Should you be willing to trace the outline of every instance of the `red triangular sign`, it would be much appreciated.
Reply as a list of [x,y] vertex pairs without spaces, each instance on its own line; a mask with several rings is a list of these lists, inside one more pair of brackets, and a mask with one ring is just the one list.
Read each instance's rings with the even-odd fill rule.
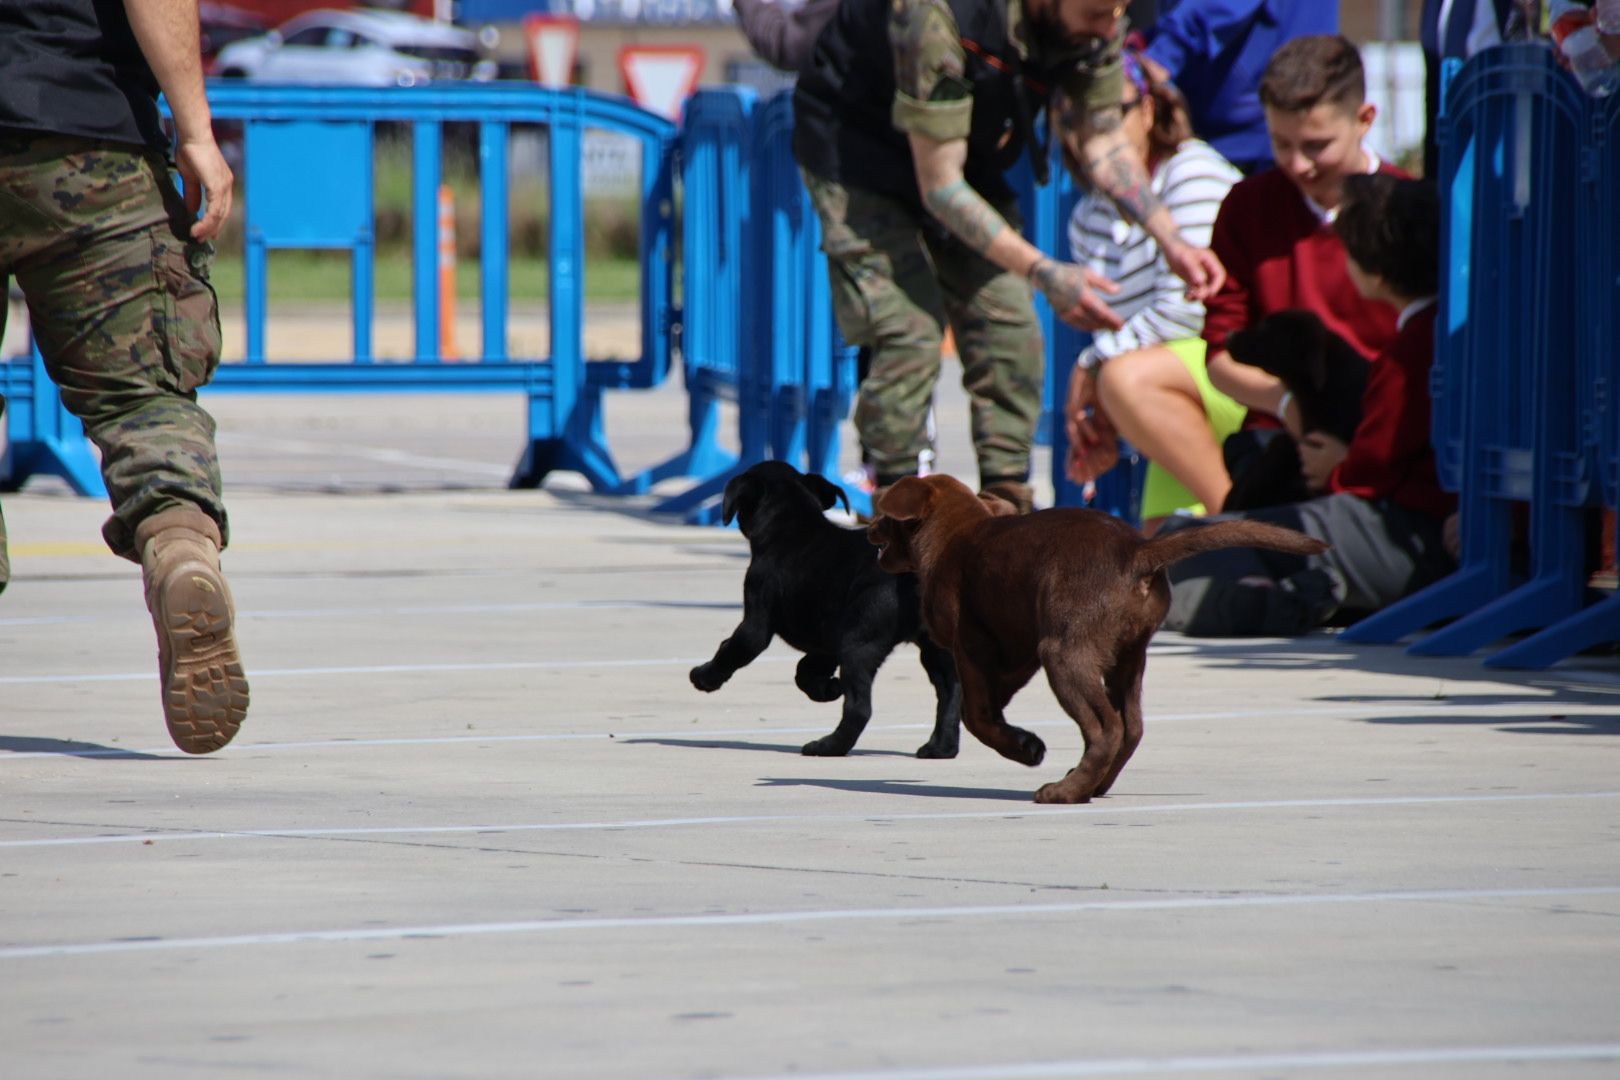
[[677,122],[684,102],[697,88],[705,62],[704,50],[700,47],[674,46],[624,46],[619,53],[620,70],[629,96],[641,107]]
[[529,48],[531,73],[538,84],[551,88],[564,88],[571,85],[579,35],[579,25],[577,20],[569,16],[543,16],[531,14],[524,19],[524,29]]

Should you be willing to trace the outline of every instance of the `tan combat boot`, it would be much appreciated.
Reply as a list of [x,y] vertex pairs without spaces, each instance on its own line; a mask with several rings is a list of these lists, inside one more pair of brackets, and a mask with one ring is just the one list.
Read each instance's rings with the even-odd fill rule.
[[136,546],[141,555],[146,600],[157,634],[162,699],[168,729],[175,744],[186,753],[201,754],[221,749],[234,737],[247,712],[249,691],[234,636],[234,603],[219,566],[220,533],[214,520],[201,510],[189,507],[166,510],[145,519],[136,529]]

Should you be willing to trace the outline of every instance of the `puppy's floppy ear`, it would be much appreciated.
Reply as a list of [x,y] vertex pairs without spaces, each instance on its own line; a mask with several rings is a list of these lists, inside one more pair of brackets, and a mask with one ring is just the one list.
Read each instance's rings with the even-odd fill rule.
[[997,517],[1004,516],[1018,516],[1019,512],[1015,505],[997,495],[982,491],[978,496],[983,503],[987,506],[993,516]]
[[842,489],[821,475],[812,473],[802,475],[801,482],[816,497],[823,510],[831,509],[836,502],[842,502],[846,511],[850,509],[848,498]]
[[741,514],[750,513],[761,497],[762,489],[759,478],[748,473],[743,473],[730,479],[724,489],[722,505],[722,523],[728,525]]
[[883,494],[875,508],[879,513],[897,520],[914,520],[925,516],[931,508],[933,492],[930,486],[917,477],[907,477],[898,481]]

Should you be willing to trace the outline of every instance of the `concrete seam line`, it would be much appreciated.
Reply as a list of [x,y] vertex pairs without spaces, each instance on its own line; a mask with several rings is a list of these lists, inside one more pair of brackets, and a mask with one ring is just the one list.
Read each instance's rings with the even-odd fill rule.
[[547,822],[398,826],[235,829],[200,832],[141,831],[121,834],[0,840],[0,849],[8,849],[238,839],[292,839],[471,834],[486,835],[527,832],[618,831],[722,825],[903,822],[910,821],[1014,820],[1077,816],[1111,819],[1123,815],[1243,811],[1408,808],[1414,806],[1620,799],[1620,791],[1603,792],[1541,793],[1477,795],[1428,795],[1134,805],[1030,806],[1012,809],[905,814],[860,813],[791,815],[785,814],[740,815],[583,822]]
[[931,1068],[905,1068],[839,1073],[809,1074],[800,1073],[753,1080],[1045,1080],[1051,1078],[1125,1076],[1262,1070],[1277,1068],[1368,1068],[1407,1065],[1433,1065],[1506,1062],[1596,1061],[1620,1059],[1620,1043],[1565,1044],[1402,1048],[1383,1050],[1336,1050],[1149,1058],[1141,1057]]
[[1122,913],[1369,903],[1455,903],[1491,900],[1537,900],[1620,895],[1620,884],[1498,889],[1447,889],[1329,894],[1248,894],[1133,900],[1081,901],[1045,904],[814,910],[725,914],[525,920],[385,928],[347,928],[183,938],[142,937],[105,941],[0,947],[0,961],[163,950],[227,948],[249,946],[568,932],[587,930],[626,930],[777,925],[810,922],[1045,916],[1085,912]]

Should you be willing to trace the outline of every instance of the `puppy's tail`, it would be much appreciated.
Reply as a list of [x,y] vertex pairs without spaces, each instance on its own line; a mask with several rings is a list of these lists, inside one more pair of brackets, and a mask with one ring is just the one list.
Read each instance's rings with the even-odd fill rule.
[[1233,520],[1179,529],[1147,541],[1135,554],[1135,570],[1142,575],[1150,575],[1184,558],[1207,551],[1235,547],[1251,546],[1300,555],[1318,554],[1329,549],[1329,545],[1295,530],[1257,521]]

